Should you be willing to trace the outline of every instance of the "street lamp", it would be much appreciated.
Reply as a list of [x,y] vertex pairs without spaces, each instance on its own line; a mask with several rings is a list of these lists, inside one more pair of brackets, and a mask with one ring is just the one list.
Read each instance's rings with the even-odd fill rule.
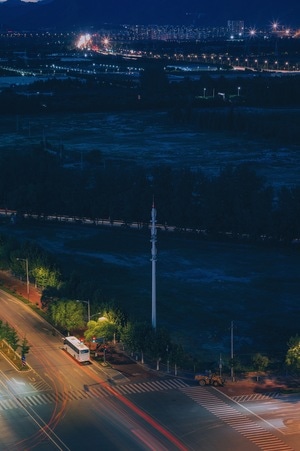
[[27,296],[29,301],[30,288],[29,277],[29,273],[28,258],[16,258],[17,261],[23,261],[25,262],[26,274],[27,291]]
[[205,99],[206,97],[206,88],[203,89],[203,95]]
[[231,333],[230,332],[231,338],[231,380],[234,381],[234,361],[233,363],[234,356],[233,339],[233,333],[234,323],[235,322],[231,321],[231,325],[230,329]]
[[88,300],[89,301],[80,300],[76,300],[76,302],[84,303],[87,304],[88,314],[88,322],[90,322],[91,315],[90,314],[90,301]]
[[170,364],[169,359],[169,347],[168,344],[166,348],[167,356],[167,373],[171,372],[170,371],[170,367],[169,362]]
[[240,91],[241,87],[239,87],[237,88],[238,92],[238,96],[240,96]]

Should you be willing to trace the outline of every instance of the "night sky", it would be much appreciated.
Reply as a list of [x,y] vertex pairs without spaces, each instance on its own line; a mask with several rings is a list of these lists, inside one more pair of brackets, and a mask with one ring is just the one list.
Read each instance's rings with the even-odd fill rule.
[[[152,21],[156,19],[156,23],[161,23],[161,18],[164,23],[174,23],[174,19],[177,23],[194,23],[198,25],[225,25],[229,19],[236,20],[244,20],[247,26],[267,25],[277,21],[286,27],[300,27],[300,4],[299,0],[253,0],[246,2],[243,0],[212,0],[206,1],[202,0],[108,0],[97,0],[98,6],[103,4],[103,10],[108,8],[122,19],[122,14],[126,15],[126,21],[131,14],[134,19],[139,18],[142,23],[147,23],[148,18]],[[74,4],[79,4],[84,5],[88,8],[92,0],[72,0]],[[51,0],[22,0],[24,3],[31,2],[31,3],[40,2],[49,3]],[[21,0],[0,0],[0,4],[5,2],[13,4],[20,2]],[[52,1],[58,4],[61,2],[63,10],[66,0],[52,0]],[[170,16],[170,22],[167,21]]]

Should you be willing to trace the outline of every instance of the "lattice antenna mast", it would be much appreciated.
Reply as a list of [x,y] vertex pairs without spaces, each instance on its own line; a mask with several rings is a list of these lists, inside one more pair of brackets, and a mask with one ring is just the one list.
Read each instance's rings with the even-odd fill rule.
[[156,210],[154,205],[154,201],[153,201],[151,213],[151,238],[150,242],[152,243],[151,253],[152,271],[152,326],[155,330],[156,328],[156,272],[157,250],[156,245],[157,239],[156,216]]

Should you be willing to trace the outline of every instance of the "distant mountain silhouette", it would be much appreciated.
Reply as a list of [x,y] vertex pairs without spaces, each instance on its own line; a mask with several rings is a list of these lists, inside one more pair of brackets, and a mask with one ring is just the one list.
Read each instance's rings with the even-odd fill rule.
[[[186,0],[182,2],[171,0],[46,0],[36,3],[25,3],[20,0],[8,0],[4,3],[0,3],[0,28],[5,29],[12,29],[35,30],[45,28],[60,30],[67,30],[88,27],[96,27],[105,23],[122,24],[196,24],[201,26],[212,25],[226,25],[228,19],[233,20],[245,20],[248,25],[254,25],[258,22],[266,25],[279,16],[269,17],[269,11],[276,14],[282,10],[282,4],[277,0],[264,0],[263,5],[261,0],[254,0],[245,7],[244,3],[239,0],[232,0],[223,4],[218,0],[211,0],[203,3],[198,0]],[[281,19],[288,20],[288,13],[290,17],[289,27],[300,15],[300,6],[295,4],[294,0],[286,0],[283,11],[286,15]]]

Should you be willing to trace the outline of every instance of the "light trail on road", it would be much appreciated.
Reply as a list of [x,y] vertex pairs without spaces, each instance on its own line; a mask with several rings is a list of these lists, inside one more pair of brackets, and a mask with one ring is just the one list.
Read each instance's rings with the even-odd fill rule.
[[[162,426],[148,414],[129,400],[124,396],[116,391],[106,382],[102,380],[96,375],[90,371],[88,371],[88,368],[83,368],[84,371],[97,382],[103,387],[124,405],[137,415],[138,417],[142,419],[150,426],[158,432],[174,446],[181,451],[188,451],[188,448],[176,437],[172,433]],[[134,429],[134,433],[140,435],[143,441],[145,437],[142,433],[140,429]],[[157,451],[157,447],[153,449]],[[150,442],[147,442],[148,447]],[[159,448],[162,450],[164,448]],[[124,415],[124,412],[121,413]],[[146,436],[149,436],[148,433]]]
[[[57,416],[53,413],[51,418],[49,422],[47,423],[42,419],[32,407],[26,404],[26,402],[9,388],[9,385],[5,385],[3,381],[4,379],[9,381],[9,378],[0,370],[1,376],[0,383],[8,394],[27,415],[38,428],[37,432],[29,437],[14,444],[14,449],[22,451],[31,451],[37,447],[46,439],[50,441],[57,450],[62,451],[70,451],[70,449],[60,438],[54,431],[53,426],[55,426],[57,422]],[[57,408],[57,404],[56,402],[54,412],[55,412]],[[59,416],[63,413],[60,409]]]

